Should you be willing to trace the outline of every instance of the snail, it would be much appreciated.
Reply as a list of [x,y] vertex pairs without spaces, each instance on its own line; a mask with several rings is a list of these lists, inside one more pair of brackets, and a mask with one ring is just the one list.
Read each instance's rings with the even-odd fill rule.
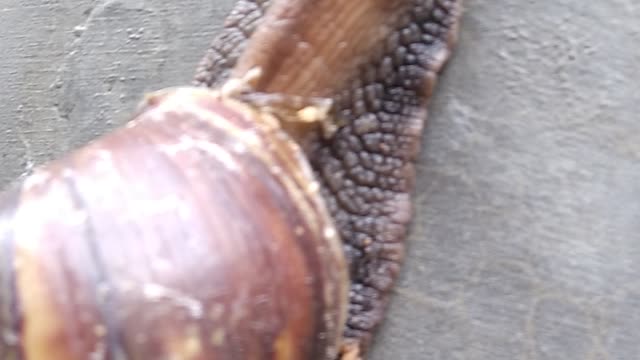
[[382,319],[404,255],[404,241],[412,214],[410,200],[428,99],[455,43],[461,8],[460,0],[292,0],[252,1],[240,0],[199,66],[192,85],[161,90],[147,95],[128,124],[57,160],[40,166],[28,177],[0,194],[0,359],[53,360],[97,359],[348,360],[364,359]]

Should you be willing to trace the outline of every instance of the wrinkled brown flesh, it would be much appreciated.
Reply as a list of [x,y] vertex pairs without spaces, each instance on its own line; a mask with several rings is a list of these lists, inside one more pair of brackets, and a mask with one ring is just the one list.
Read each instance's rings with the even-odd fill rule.
[[38,170],[18,187],[0,196],[0,360],[84,360],[88,359],[143,360],[230,360],[245,359],[268,360],[326,359],[335,355],[346,311],[347,271],[338,240],[320,196],[309,187],[312,175],[303,155],[282,132],[256,125],[256,116],[241,105],[220,102],[207,91],[193,88],[153,96],[132,123],[76,152]]
[[[263,75],[254,89],[260,92],[329,97],[336,101],[332,114],[341,128],[329,139],[311,135],[311,146],[305,145],[311,163],[323,186],[323,194],[343,240],[352,278],[349,315],[344,334],[366,352],[375,329],[382,320],[392,286],[396,280],[405,249],[404,243],[412,213],[411,194],[415,175],[414,164],[419,151],[427,104],[439,73],[449,56],[455,42],[462,0],[362,0],[356,1],[298,0],[284,1],[274,0],[256,29],[257,18],[264,13],[264,8],[254,9],[249,16],[252,26],[245,27],[239,22],[231,23],[222,33],[242,33],[247,40],[242,46],[246,50],[240,57],[219,51],[210,52],[201,64],[217,64],[211,67],[201,66],[195,83],[202,85],[214,85],[222,83],[230,73],[229,68],[236,63],[231,75],[240,76],[252,67],[261,67]],[[242,1],[237,6],[242,9],[251,9],[250,2]],[[217,39],[212,47],[218,49],[222,47]]]
[[211,87],[219,85],[228,78],[231,70],[246,47],[247,40],[255,30],[264,16],[264,13],[271,0],[238,0],[232,11],[227,17],[224,24],[224,28],[218,33],[206,55],[198,67],[195,78],[196,84],[206,84]]

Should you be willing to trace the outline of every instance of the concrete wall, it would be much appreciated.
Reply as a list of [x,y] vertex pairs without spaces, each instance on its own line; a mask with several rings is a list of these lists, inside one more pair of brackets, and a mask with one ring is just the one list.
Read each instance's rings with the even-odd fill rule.
[[[640,23],[640,4],[632,0],[531,0],[467,0],[459,48],[436,92],[419,167],[417,210],[407,265],[373,355],[373,360],[466,359],[512,360],[517,359],[636,359],[640,353],[640,201]],[[179,2],[155,0],[2,0],[0,12],[0,184],[5,184],[42,162],[78,146],[124,122],[145,91],[188,82],[197,63],[233,1],[229,0],[183,0]]]

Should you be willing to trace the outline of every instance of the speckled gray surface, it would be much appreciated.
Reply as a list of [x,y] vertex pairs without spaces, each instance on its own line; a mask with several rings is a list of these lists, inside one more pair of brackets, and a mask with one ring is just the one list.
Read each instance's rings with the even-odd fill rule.
[[76,147],[126,121],[145,91],[156,90],[163,87],[188,83],[213,34],[232,5],[232,1],[186,0],[176,3],[159,0],[67,0],[63,1],[19,0],[2,0],[0,4],[0,81],[3,85],[0,89],[0,183],[5,183],[22,174],[32,166]]
[[[372,358],[376,360],[461,359],[515,360],[519,359],[634,360],[640,358],[640,123],[640,84],[637,80],[640,69],[640,4],[632,0],[578,1],[467,0],[459,47],[438,88],[427,128],[419,170],[416,215],[407,263]],[[5,184],[33,167],[124,122],[144,91],[186,83],[232,0],[185,0],[179,3],[159,0],[70,0],[64,1],[4,0],[0,6],[0,100],[0,184]]]

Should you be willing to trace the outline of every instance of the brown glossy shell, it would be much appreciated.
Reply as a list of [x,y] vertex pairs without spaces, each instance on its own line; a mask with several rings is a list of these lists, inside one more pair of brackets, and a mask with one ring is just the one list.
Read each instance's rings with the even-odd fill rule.
[[4,193],[0,208],[0,353],[0,359],[56,360],[93,359],[276,359],[280,360],[327,359],[335,356],[346,314],[347,272],[338,237],[318,192],[318,186],[300,149],[279,127],[277,119],[254,108],[203,89],[181,88],[150,95],[134,120],[119,130],[58,161],[41,168],[11,192]]

